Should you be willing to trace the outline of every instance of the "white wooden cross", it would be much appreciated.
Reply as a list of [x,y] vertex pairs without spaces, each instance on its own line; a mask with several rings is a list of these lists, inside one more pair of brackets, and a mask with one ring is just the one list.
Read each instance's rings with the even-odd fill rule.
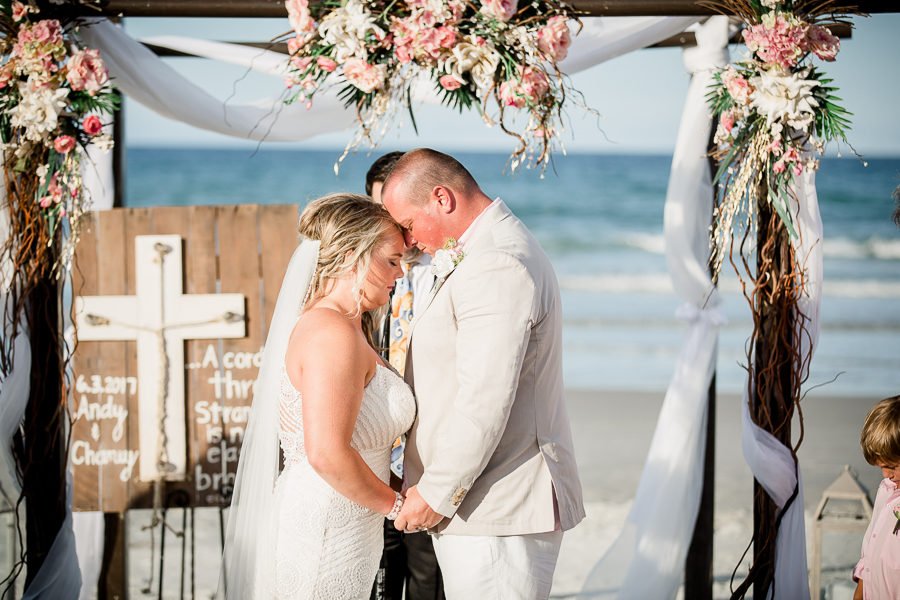
[[[186,473],[187,452],[186,447],[184,382],[184,341],[190,339],[240,338],[245,336],[244,296],[240,294],[182,294],[182,237],[177,235],[135,236],[136,296],[84,296],[75,298],[75,321],[78,340],[88,341],[137,340],[139,428],[140,442],[139,472],[141,481],[153,481],[160,475],[169,480],[184,480]],[[161,424],[165,434],[165,455],[168,464],[160,465]],[[160,394],[164,394],[165,415],[160,414]]]

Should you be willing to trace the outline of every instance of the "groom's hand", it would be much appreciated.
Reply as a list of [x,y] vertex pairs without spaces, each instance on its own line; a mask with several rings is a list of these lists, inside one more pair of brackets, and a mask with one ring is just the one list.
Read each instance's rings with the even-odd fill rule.
[[409,533],[434,527],[445,517],[434,511],[421,496],[418,491],[416,485],[408,489],[403,506],[399,514],[394,523],[396,529],[405,531]]

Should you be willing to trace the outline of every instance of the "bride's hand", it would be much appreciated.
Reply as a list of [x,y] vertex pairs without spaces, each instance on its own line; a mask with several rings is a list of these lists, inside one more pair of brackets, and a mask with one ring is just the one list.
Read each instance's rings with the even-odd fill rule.
[[412,486],[407,491],[406,497],[402,508],[394,523],[396,529],[405,531],[409,533],[431,528],[438,524],[445,517],[434,511],[421,496],[418,491],[416,486]]

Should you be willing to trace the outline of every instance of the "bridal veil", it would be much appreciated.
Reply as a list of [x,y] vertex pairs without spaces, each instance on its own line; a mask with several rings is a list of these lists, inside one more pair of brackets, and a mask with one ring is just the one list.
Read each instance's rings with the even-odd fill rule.
[[273,597],[275,540],[274,487],[279,468],[279,444],[278,433],[280,376],[291,332],[303,306],[317,266],[320,242],[304,238],[291,257],[279,294],[270,326],[256,383],[249,421],[243,440],[225,536],[223,561],[217,597],[231,599],[269,599]]

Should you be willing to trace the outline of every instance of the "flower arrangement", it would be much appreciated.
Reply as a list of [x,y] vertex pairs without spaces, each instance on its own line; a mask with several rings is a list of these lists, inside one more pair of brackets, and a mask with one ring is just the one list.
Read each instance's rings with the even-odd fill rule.
[[465,256],[465,253],[461,245],[453,238],[448,238],[443,248],[437,250],[435,253],[431,263],[431,270],[437,279],[435,285],[448,276],[462,261]]
[[798,236],[788,207],[793,180],[806,169],[817,170],[818,162],[811,149],[821,155],[827,142],[846,139],[850,113],[837,104],[836,89],[818,69],[812,60],[833,61],[840,50],[840,40],[821,22],[828,16],[833,16],[837,9],[829,2],[815,3],[786,0],[731,0],[710,4],[724,12],[738,15],[747,23],[742,35],[750,54],[745,60],[718,72],[708,97],[713,112],[719,119],[715,138],[719,168],[716,178],[725,181],[723,199],[716,213],[714,266],[718,270],[723,257],[723,250],[734,224],[734,217],[746,203],[750,215],[762,190],[792,237]]
[[[312,2],[307,0],[285,0],[293,30],[287,42],[290,55],[290,74],[285,83],[293,90],[289,101],[302,100],[309,106],[316,92],[329,80],[340,86],[339,95],[347,107],[356,107],[360,128],[343,155],[367,138],[372,143],[386,131],[401,107],[407,108],[416,127],[410,103],[412,85],[430,80],[444,104],[460,109],[477,108],[489,125],[498,124],[504,132],[517,138],[518,144],[512,156],[512,166],[546,164],[563,130],[561,119],[564,100],[572,90],[557,65],[566,55],[571,41],[570,22],[577,23],[569,7],[559,0],[533,0],[520,4],[518,0],[356,0]],[[508,112],[519,113],[527,120],[521,134],[516,132]],[[489,116],[489,100],[496,101],[495,117]]]
[[[102,116],[116,110],[118,98],[109,84],[107,70],[97,50],[83,48],[77,38],[77,21],[43,17],[36,3],[4,0],[0,2],[0,126],[8,197],[12,223],[32,230],[17,232],[41,240],[43,246],[51,247],[59,241],[60,225],[68,225],[68,236],[51,268],[58,277],[65,271],[77,241],[78,223],[88,199],[81,180],[81,163],[87,143],[92,142],[106,149],[112,148],[112,137],[103,133]],[[12,256],[17,264],[23,262]],[[37,261],[42,262],[38,250]]]

